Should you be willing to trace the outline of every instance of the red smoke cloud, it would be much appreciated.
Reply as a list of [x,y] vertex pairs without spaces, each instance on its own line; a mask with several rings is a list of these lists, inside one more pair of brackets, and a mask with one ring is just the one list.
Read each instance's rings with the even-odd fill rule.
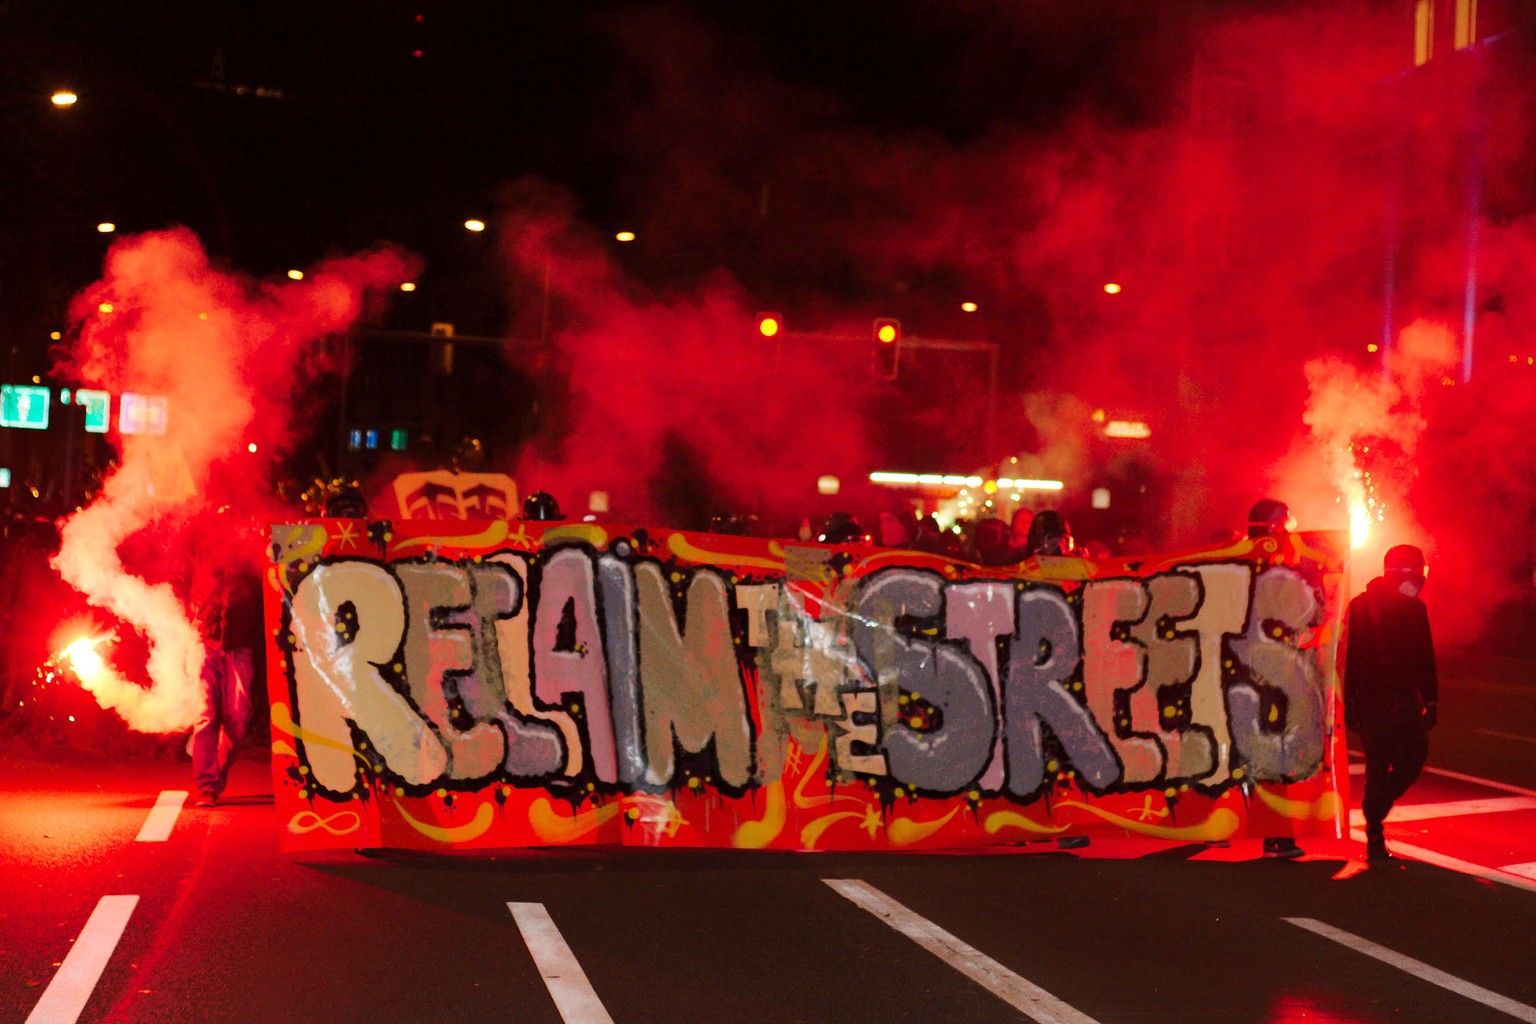
[[[91,689],[103,706],[116,709],[133,729],[169,733],[189,727],[200,709],[201,639],[172,580],[186,577],[194,567],[257,573],[263,544],[256,524],[276,507],[267,477],[273,458],[290,444],[298,391],[318,366],[315,341],[348,328],[362,312],[369,293],[408,278],[412,268],[403,256],[385,251],[322,263],[301,282],[263,286],[211,265],[196,237],[183,229],[119,240],[108,253],[102,279],[78,295],[71,308],[73,327],[55,373],[84,386],[165,397],[168,410],[165,433],[118,435],[118,461],[93,502],[63,522],[61,548],[52,565],[92,602],[143,633],[148,643],[148,689],[111,672],[99,673]],[[130,541],[151,552],[148,566],[125,566],[123,548]]]
[[[1369,471],[1386,509],[1355,573],[1357,585],[1376,571],[1376,550],[1394,541],[1420,542],[1437,556],[1430,597],[1444,639],[1469,641],[1498,604],[1528,585],[1530,518],[1536,495],[1524,410],[1536,396],[1536,372],[1511,373],[1533,350],[1531,150],[1526,42],[1488,22],[1476,47],[1456,52],[1444,38],[1429,65],[1414,69],[1412,11],[1389,4],[1268,5],[1263,13],[1178,7],[1128,19],[1089,88],[1049,61],[1052,48],[1102,36],[1103,12],[1013,5],[907,5],[902,40],[941,36],[946,46],[886,51],[890,88],[914,99],[918,127],[887,128],[737,33],[668,11],[611,24],[624,69],[605,133],[622,174],[647,267],[707,281],[712,267],[734,267],[732,285],[648,298],[590,243],[586,262],[547,259],[530,241],[579,234],[569,213],[540,229],[516,203],[510,261],[531,279],[550,265],[556,294],[584,323],[554,339],[571,386],[561,446],[542,450],[565,473],[690,470],[740,501],[770,489],[803,494],[793,475],[810,451],[847,448],[845,479],[903,454],[876,444],[877,428],[852,413],[873,390],[855,369],[839,383],[812,370],[812,390],[851,411],[801,434],[797,417],[768,423],[740,447],[741,424],[772,401],[768,380],[723,342],[756,307],[860,330],[868,315],[900,315],[909,333],[990,338],[1003,348],[1006,426],[1046,409],[1127,409],[1150,421],[1156,543],[1189,545],[1243,524],[1249,504],[1267,494],[1292,502],[1304,529],[1347,529],[1354,468]],[[1077,90],[1075,106],[975,115],[975,104],[994,104],[1028,54]],[[999,438],[993,459],[1060,442],[1064,453],[1037,452],[1044,464],[1080,461],[1081,442],[1052,424],[1031,423]],[[1469,238],[1476,238],[1477,364],[1470,383],[1461,374]],[[1334,458],[1349,440],[1378,442],[1352,464]],[[915,396],[913,417],[945,404],[948,393]],[[671,436],[682,437],[685,460],[665,454]],[[982,305],[970,320],[956,312],[963,298]],[[646,380],[642,367],[680,375]]]
[[598,233],[574,220],[567,196],[543,184],[524,182],[507,190],[501,227],[506,258],[516,274],[543,289],[558,324],[545,368],[547,382],[554,381],[545,414],[552,435],[526,452],[516,474],[523,490],[553,490],[575,516],[582,514],[588,492],[601,489],[614,495],[616,513],[641,520],[702,529],[715,514],[790,514],[805,510],[819,474],[867,475],[870,458],[863,404],[872,390],[868,345],[855,333],[851,345],[820,346],[787,336],[774,343],[759,337],[744,289],[722,273],[687,293],[651,296],[627,279],[608,254]]

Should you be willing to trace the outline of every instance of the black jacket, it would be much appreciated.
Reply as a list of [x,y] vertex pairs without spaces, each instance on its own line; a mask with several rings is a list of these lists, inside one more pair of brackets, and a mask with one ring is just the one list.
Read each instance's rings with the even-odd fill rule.
[[1353,728],[1391,721],[1406,715],[1417,716],[1424,705],[1437,702],[1438,680],[1429,620],[1424,603],[1418,598],[1405,595],[1384,577],[1377,577],[1348,606],[1344,686],[1346,723]]

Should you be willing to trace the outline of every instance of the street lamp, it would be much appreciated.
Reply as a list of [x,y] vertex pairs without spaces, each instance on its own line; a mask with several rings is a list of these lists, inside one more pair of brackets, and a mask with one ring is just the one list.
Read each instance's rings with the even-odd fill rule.
[[72,106],[77,103],[78,99],[77,94],[69,90],[58,90],[53,93],[51,97],[51,101],[56,107],[65,108]]
[[471,232],[482,232],[486,229],[486,225],[482,220],[476,219],[469,219],[464,222],[464,227]]

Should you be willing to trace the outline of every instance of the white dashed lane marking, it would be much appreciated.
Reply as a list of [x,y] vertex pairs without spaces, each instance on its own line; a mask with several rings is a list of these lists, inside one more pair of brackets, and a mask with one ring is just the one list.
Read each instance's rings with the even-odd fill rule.
[[508,906],[552,998],[565,1024],[613,1024],[612,1019],[592,987],[582,968],[543,904],[535,903],[507,902]]
[[75,1024],[86,1005],[106,965],[112,956],[139,899],[138,895],[109,895],[101,898],[43,995],[24,1024]]
[[1536,1024],[1536,1008],[1501,995],[1365,939],[1311,918],[1283,918],[1288,922],[1394,967],[1402,971],[1469,999],[1505,1013],[1519,1020]]
[[[1385,819],[1388,824],[1476,814],[1502,813],[1536,808],[1536,797],[1513,796],[1506,797],[1419,804],[1396,804]],[[1351,811],[1350,822],[1352,828],[1362,828],[1365,823],[1363,812],[1357,809]]]
[[1041,1024],[1098,1024],[1095,1020],[987,956],[867,883],[854,879],[822,879],[834,890],[942,960],[1007,1003]]
[[162,791],[159,795],[136,838],[137,842],[162,842],[167,840],[189,795],[188,791]]

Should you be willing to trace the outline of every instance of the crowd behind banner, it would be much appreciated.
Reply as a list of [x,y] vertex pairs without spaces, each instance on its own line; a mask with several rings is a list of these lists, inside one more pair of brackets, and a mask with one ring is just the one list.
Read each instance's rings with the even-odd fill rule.
[[986,567],[938,554],[854,544],[785,541],[595,523],[335,519],[274,526],[266,591],[274,785],[285,850],[392,847],[432,850],[592,843],[809,850],[956,848],[1095,834],[1136,834],[1186,842],[1340,833],[1348,780],[1333,666],[1347,544],[1333,532],[1259,537],[1180,554],[1095,559],[1047,555]]

